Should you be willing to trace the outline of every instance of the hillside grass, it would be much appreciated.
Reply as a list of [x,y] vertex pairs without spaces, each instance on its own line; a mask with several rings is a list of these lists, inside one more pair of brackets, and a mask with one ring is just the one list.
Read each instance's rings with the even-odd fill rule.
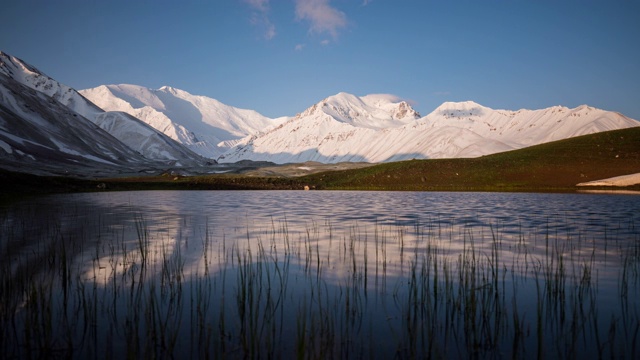
[[415,160],[382,164],[362,169],[311,175],[302,179],[321,188],[334,189],[425,190],[470,190],[521,191],[536,190],[540,191],[575,190],[578,183],[640,172],[640,128],[632,128],[589,135],[538,145],[522,149],[475,158],[449,159]]
[[[84,180],[60,177],[44,177],[0,171],[1,195],[5,197],[15,194],[37,194],[61,192],[148,190],[288,190],[303,189],[306,185],[311,189],[342,190],[403,190],[426,191],[576,191],[578,183],[640,172],[640,127],[582,136],[477,158],[415,160],[387,163],[356,169],[322,172],[299,177],[265,176],[250,176],[239,174],[224,174],[193,176],[188,177],[167,175],[95,180]],[[637,185],[625,189],[640,189]]]

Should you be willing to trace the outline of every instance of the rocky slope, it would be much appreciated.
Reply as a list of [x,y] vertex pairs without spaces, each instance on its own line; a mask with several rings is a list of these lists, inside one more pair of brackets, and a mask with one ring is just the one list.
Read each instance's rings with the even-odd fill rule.
[[[72,88],[60,83],[22,60],[4,53],[0,52],[0,74],[21,84],[45,95],[65,106],[70,110],[99,126],[131,149],[141,154],[146,158],[153,161],[162,161],[173,164],[185,164],[194,165],[206,161],[199,156],[168,137],[161,132],[154,129],[136,118],[119,113],[108,113],[84,97]],[[9,95],[5,95],[5,100],[8,100]]]

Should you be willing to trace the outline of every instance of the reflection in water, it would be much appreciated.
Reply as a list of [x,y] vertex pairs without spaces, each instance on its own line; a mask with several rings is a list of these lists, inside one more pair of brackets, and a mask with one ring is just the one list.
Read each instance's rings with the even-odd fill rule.
[[65,356],[82,357],[104,354],[108,357],[188,354],[192,357],[244,357],[262,354],[272,357],[289,357],[293,355],[342,357],[505,356],[515,357],[592,355],[633,358],[640,325],[638,302],[628,300],[640,296],[639,197],[627,195],[482,193],[361,192],[263,192],[153,191],[62,195],[34,199],[0,209],[0,277],[2,281],[0,349],[11,357],[37,356],[51,350]]

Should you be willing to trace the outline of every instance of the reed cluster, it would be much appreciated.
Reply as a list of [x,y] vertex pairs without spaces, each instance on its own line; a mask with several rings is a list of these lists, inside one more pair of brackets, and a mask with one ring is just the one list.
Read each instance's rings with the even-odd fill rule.
[[[350,224],[337,230],[330,220],[312,221],[294,231],[286,219],[273,219],[271,223],[248,225],[243,236],[214,237],[207,224],[196,239],[176,232],[173,237],[153,230],[142,216],[122,222],[122,226],[89,231],[79,224],[69,231],[53,221],[35,232],[28,219],[2,219],[0,278],[0,351],[5,358],[67,357],[82,358],[337,358],[638,358],[640,351],[640,263],[640,239],[619,238],[612,234],[596,241],[579,232],[546,231],[542,237],[536,234],[506,234],[498,223],[488,227],[444,225],[437,221],[411,224]],[[24,247],[25,237],[38,240]]]

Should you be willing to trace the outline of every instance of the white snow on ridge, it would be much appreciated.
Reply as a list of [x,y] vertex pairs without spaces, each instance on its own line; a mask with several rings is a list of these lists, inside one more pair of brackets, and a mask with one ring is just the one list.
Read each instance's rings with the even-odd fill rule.
[[[30,126],[46,128],[52,126],[48,118],[32,114],[54,103],[64,104],[71,112],[63,116],[73,121],[90,123],[98,132],[104,130],[130,149],[149,159],[181,164],[201,162],[200,155],[227,163],[245,160],[268,161],[279,163],[316,161],[324,163],[351,162],[384,162],[410,159],[475,157],[597,132],[640,126],[639,122],[614,112],[597,109],[584,105],[571,109],[560,106],[537,110],[494,110],[471,101],[459,102],[445,102],[423,118],[406,102],[394,95],[376,94],[363,96],[341,93],[328,97],[293,117],[270,119],[252,110],[239,109],[204,96],[193,95],[185,91],[167,86],[155,90],[135,85],[105,85],[79,92],[57,82],[23,61],[0,52],[0,78],[9,78],[50,98],[34,102],[39,109],[26,108],[10,91],[0,91],[0,105],[6,104],[13,114],[29,121]],[[96,143],[95,148],[115,159],[117,152],[105,143]],[[0,149],[17,152],[20,148],[8,137],[4,137],[6,145],[0,144]]]
[[162,133],[128,114],[123,112],[110,111],[99,114],[96,118],[96,124],[117,138],[126,145],[148,158],[175,161],[181,161],[182,164],[191,163],[196,163],[202,160],[197,155],[186,148],[168,138]]
[[192,95],[185,91],[167,86],[162,87],[156,90],[134,85],[122,84],[120,85],[103,85],[95,88],[82,90],[79,92],[104,109],[110,111],[122,111],[136,117],[180,143],[187,146],[193,151],[209,158],[216,158],[228,149],[230,145],[249,135],[256,134],[278,124],[284,122],[287,118],[270,119],[252,110],[239,109],[222,103],[217,100],[202,96]]
[[640,126],[639,122],[625,117],[617,113],[594,108],[583,105],[573,109],[558,106],[539,110],[521,110],[517,111],[501,110],[495,110],[470,102],[453,103],[449,102],[442,105],[433,112],[419,121],[422,125],[435,127],[443,124],[467,129],[487,138],[500,141],[513,147],[518,148],[583,135],[604,131],[636,126]]
[[341,122],[362,128],[381,129],[398,127],[414,121],[421,116],[411,108],[409,104],[392,95],[384,94],[376,94],[360,97],[350,94],[344,93],[340,93],[324,100],[311,109],[310,115],[321,112],[326,114]]
[[27,172],[32,171],[45,173],[71,167],[75,169],[100,168],[106,171],[120,167],[144,165],[147,160],[89,121],[56,100],[19,82],[2,72],[0,76],[0,140],[9,146],[12,152],[7,152],[2,163],[3,167],[23,169]]
[[9,55],[0,51],[0,72],[17,81],[58,101],[77,113],[90,120],[94,120],[95,116],[103,110],[88,101],[73,89],[53,79],[34,67],[15,57]]
[[411,148],[409,153],[401,153],[395,152],[401,144],[395,143],[395,138],[399,130],[417,121],[419,114],[407,103],[392,95],[379,94],[360,97],[345,93],[340,93],[323,100],[276,127],[257,135],[245,138],[232,149],[219,158],[219,162],[234,162],[245,159],[281,163],[315,161],[325,163],[375,161],[391,161],[390,159],[416,157]]
[[[174,161],[181,159],[185,163],[204,162],[200,157],[146,124],[132,117],[106,113],[100,108],[73,89],[56,81],[32,66],[19,59],[0,52],[0,74],[43,94],[60,103],[81,116],[76,116],[78,122],[90,122],[99,126],[127,146],[151,160]],[[36,117],[31,116],[29,111],[24,111],[14,103],[13,106],[14,110],[24,117],[30,118],[33,124],[40,121],[39,126],[47,126],[47,123]],[[6,103],[15,102],[12,95],[0,94]]]
[[475,157],[516,149],[547,142],[604,131],[640,126],[639,122],[616,113],[582,105],[574,109],[559,106],[538,110],[494,110],[471,101],[444,103],[427,116],[417,119],[416,114],[406,102],[395,102],[398,98],[376,95],[362,97],[341,93],[319,102],[285,123],[260,135],[246,138],[219,159],[220,162],[233,162],[245,159],[280,163],[312,161],[331,163],[346,161],[384,162],[411,159]]
[[0,148],[6,152],[7,154],[11,154],[13,153],[13,149],[10,145],[5,142],[1,140],[0,141]]
[[58,150],[64,153],[81,157],[97,162],[109,165],[113,165],[114,166],[118,164],[107,160],[93,155],[78,151],[74,149],[70,148],[64,143],[54,140],[56,139],[51,139],[54,144],[58,147]]

